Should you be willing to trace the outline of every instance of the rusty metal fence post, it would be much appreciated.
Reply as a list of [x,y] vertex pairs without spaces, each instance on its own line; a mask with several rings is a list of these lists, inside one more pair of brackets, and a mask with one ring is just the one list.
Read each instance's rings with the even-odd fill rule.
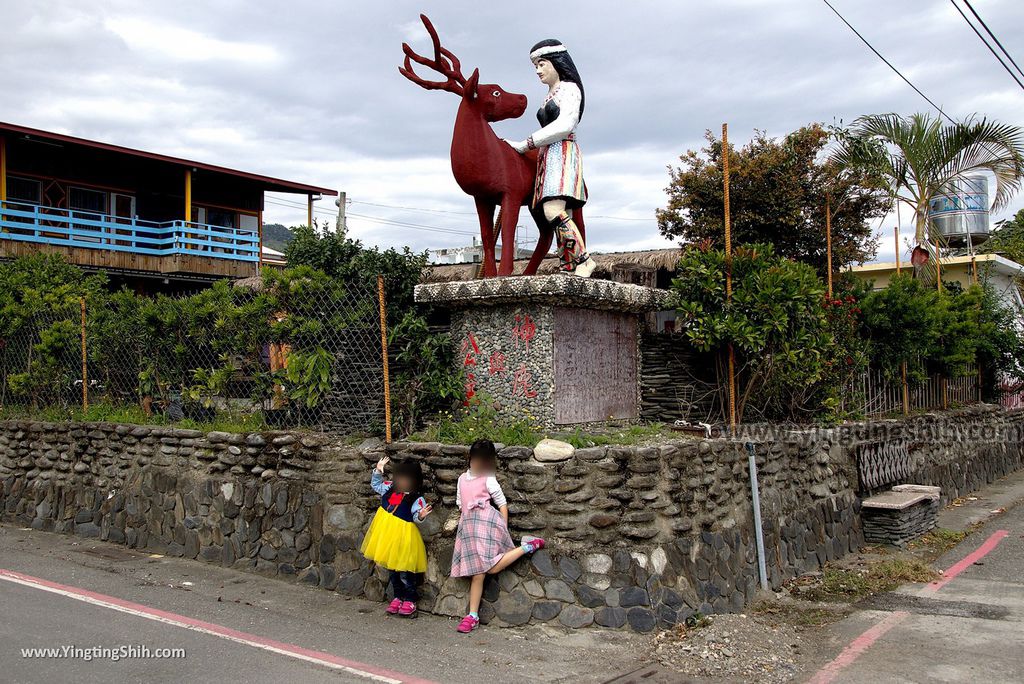
[[391,408],[390,395],[389,370],[386,312],[385,289],[384,275],[378,274],[377,279],[380,319],[382,362],[385,420],[385,442],[389,444],[392,442]]
[[[732,290],[732,262],[729,173],[728,123],[722,123],[722,160],[723,182],[724,222],[726,292],[727,308],[731,302]],[[731,431],[734,435],[737,427],[737,417],[736,396],[737,390],[735,376],[735,350],[731,340],[728,345],[727,373],[728,391],[728,418]]]
[[89,406],[88,387],[87,350],[86,301],[84,297],[80,297],[81,323],[81,370],[82,392],[82,406],[83,412],[88,410]]
[[910,412],[909,389],[907,375],[907,364],[905,360],[901,365],[901,385],[902,405],[903,415],[907,416]]

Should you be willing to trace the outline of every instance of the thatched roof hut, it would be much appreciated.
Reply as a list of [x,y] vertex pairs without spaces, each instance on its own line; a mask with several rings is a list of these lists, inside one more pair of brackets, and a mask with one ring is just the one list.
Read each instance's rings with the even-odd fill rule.
[[[591,277],[667,288],[683,252],[678,248],[649,250],[605,253],[591,253],[598,265]],[[425,269],[421,278],[421,283],[438,283],[477,279],[483,275],[480,263],[430,265]],[[548,255],[537,270],[539,275],[558,273],[559,261],[555,255]],[[514,275],[521,275],[529,259],[517,259],[514,263]]]

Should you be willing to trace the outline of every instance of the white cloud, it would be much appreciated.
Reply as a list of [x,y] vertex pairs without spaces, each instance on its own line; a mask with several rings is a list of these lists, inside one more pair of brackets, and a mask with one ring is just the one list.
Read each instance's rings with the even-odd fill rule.
[[[4,8],[4,47],[0,57],[0,119],[345,190],[354,201],[349,213],[419,226],[394,226],[352,216],[351,230],[370,244],[422,248],[465,244],[477,230],[472,201],[455,184],[447,158],[458,101],[454,94],[421,90],[398,75],[403,40],[425,54],[431,46],[418,17],[420,5],[402,0],[394,3],[237,0],[154,2],[53,0],[46,3],[7,3]],[[732,142],[743,144],[756,128],[778,136],[813,121],[849,120],[863,113],[926,111],[929,106],[885,66],[822,4],[800,0],[726,0],[714,3],[571,1],[546,5],[543,23],[517,5],[451,0],[429,10],[443,43],[461,58],[466,73],[479,66],[482,80],[530,96],[531,108],[524,118],[494,125],[499,136],[522,139],[537,126],[532,112],[544,94],[526,58],[527,49],[540,38],[558,37],[571,47],[586,84],[587,110],[579,130],[591,196],[586,212],[593,247],[607,250],[661,246],[653,211],[665,203],[666,166],[728,120]],[[979,112],[1007,123],[1024,124],[1024,97],[948,3],[838,2],[837,6],[857,28],[926,93],[956,117]],[[1024,4],[1014,0],[990,0],[978,8],[1012,54],[1024,57],[1024,33],[1012,29],[1024,23]],[[267,204],[266,220],[294,224],[306,221],[303,206]],[[890,252],[892,217],[885,220],[880,258]],[[328,199],[317,204],[319,218],[331,218],[336,207]],[[1024,205],[1020,196],[998,219]],[[904,234],[912,229],[904,211]]]
[[139,17],[115,17],[106,20],[103,25],[122,39],[130,47],[141,54],[154,53],[181,62],[227,61],[239,62],[255,66],[267,65],[278,61],[279,55],[274,47],[262,44],[219,39],[182,27],[153,22]]

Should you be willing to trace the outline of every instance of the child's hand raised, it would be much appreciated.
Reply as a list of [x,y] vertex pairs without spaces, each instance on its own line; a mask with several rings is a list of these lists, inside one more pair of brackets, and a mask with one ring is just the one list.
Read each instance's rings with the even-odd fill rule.
[[377,471],[383,474],[385,468],[389,463],[391,459],[387,456],[383,456],[377,463],[375,467]]
[[421,508],[418,513],[419,517],[421,521],[425,519],[433,510],[432,504],[427,504]]

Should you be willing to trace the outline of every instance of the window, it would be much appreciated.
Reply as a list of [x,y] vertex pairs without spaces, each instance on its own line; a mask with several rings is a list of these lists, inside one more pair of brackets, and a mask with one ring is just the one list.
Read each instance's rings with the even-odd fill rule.
[[107,194],[106,192],[82,188],[72,187],[69,189],[68,200],[69,208],[76,211],[87,211],[102,214],[106,213],[107,209]]
[[99,237],[81,236],[81,232],[91,232],[102,233],[103,229],[100,225],[80,223],[81,218],[92,221],[102,221],[107,210],[107,192],[83,188],[71,187],[68,193],[68,207],[74,215],[71,219],[71,226],[78,232],[78,236],[70,238],[79,241],[98,244],[101,240]]
[[41,185],[40,181],[13,176],[8,176],[7,183],[7,199],[10,201],[24,202],[34,204],[41,204]]
[[206,214],[206,223],[212,226],[231,228],[237,228],[237,223],[238,215],[234,212],[217,209],[207,209]]
[[[7,201],[3,206],[10,210],[22,212],[35,212],[37,207],[41,202],[41,183],[35,180],[11,176],[7,176]],[[5,214],[1,217],[9,222],[33,224],[36,220],[30,216],[17,216]],[[4,231],[20,234],[32,234],[12,227],[8,226]]]
[[258,233],[259,229],[259,217],[256,215],[244,214],[240,214],[239,217],[240,220],[239,225],[239,229],[253,233]]

